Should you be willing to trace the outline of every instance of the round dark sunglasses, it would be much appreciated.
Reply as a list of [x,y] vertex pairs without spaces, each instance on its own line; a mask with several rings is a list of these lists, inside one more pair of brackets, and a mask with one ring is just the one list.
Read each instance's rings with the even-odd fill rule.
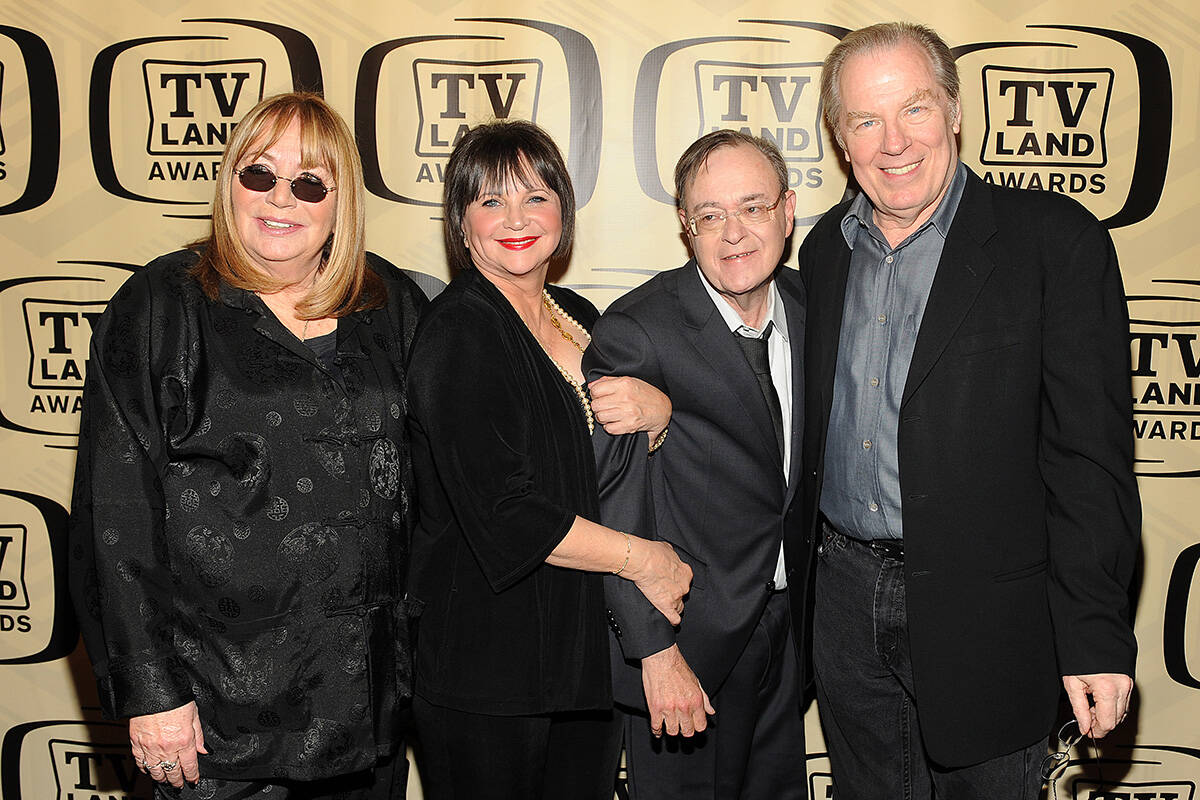
[[292,179],[276,175],[267,167],[261,164],[253,164],[235,172],[242,186],[251,191],[260,192],[270,191],[278,180],[289,182],[292,193],[296,199],[311,203],[321,202],[329,192],[335,191],[337,187],[327,187],[315,176],[304,174]]

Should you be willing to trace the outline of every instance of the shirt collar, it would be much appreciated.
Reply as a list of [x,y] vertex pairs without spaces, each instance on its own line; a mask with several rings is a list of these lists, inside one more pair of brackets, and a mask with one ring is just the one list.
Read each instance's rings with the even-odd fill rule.
[[779,335],[786,344],[789,340],[789,335],[786,317],[777,285],[773,278],[769,287],[767,308],[762,327],[757,329],[745,324],[736,311],[723,296],[714,289],[697,265],[697,273],[702,284],[730,331],[735,333],[742,329],[752,338],[759,338],[768,321],[773,322],[775,333]]
[[[962,196],[966,181],[966,165],[959,160],[945,195],[929,220],[904,241],[908,241],[931,225],[936,229],[943,239],[947,237]],[[865,228],[878,234],[878,230],[873,217],[873,207],[865,192],[860,191],[852,201],[840,224],[843,236],[849,248],[853,250],[859,231]],[[876,237],[885,242],[881,233]]]

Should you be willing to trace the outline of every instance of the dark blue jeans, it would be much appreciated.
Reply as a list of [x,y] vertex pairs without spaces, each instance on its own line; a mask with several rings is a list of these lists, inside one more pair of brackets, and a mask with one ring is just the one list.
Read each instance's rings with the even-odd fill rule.
[[1047,752],[1047,740],[1041,740],[1022,750],[967,767],[944,770],[929,761],[922,742],[918,705],[914,692],[907,626],[903,561],[878,556],[866,545],[824,526],[818,555],[813,636],[818,709],[831,762],[835,800],[928,800],[935,797],[947,800],[1036,800],[1041,789],[1040,765]]

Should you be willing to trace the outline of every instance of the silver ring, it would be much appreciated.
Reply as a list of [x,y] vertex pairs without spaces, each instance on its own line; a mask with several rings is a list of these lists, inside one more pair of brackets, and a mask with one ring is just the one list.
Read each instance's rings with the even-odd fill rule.
[[177,768],[177,762],[162,760],[153,766],[161,769],[165,772],[169,772]]

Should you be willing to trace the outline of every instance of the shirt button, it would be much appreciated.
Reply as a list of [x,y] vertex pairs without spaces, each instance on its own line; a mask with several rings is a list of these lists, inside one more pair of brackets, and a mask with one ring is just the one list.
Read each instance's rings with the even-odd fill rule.
[[885,259],[886,263],[891,264],[892,264],[894,260],[894,256],[888,255]]
[[871,378],[869,382],[872,387],[878,387],[880,382],[878,378],[876,376],[875,378]]
[[887,316],[884,314],[880,314],[877,318],[878,322],[881,324],[885,324],[887,320]]
[[869,510],[873,512],[877,512],[880,508],[876,502],[871,502],[868,506]]
[[864,450],[868,450],[871,448],[872,444],[871,440],[866,439],[862,441],[862,446]]

